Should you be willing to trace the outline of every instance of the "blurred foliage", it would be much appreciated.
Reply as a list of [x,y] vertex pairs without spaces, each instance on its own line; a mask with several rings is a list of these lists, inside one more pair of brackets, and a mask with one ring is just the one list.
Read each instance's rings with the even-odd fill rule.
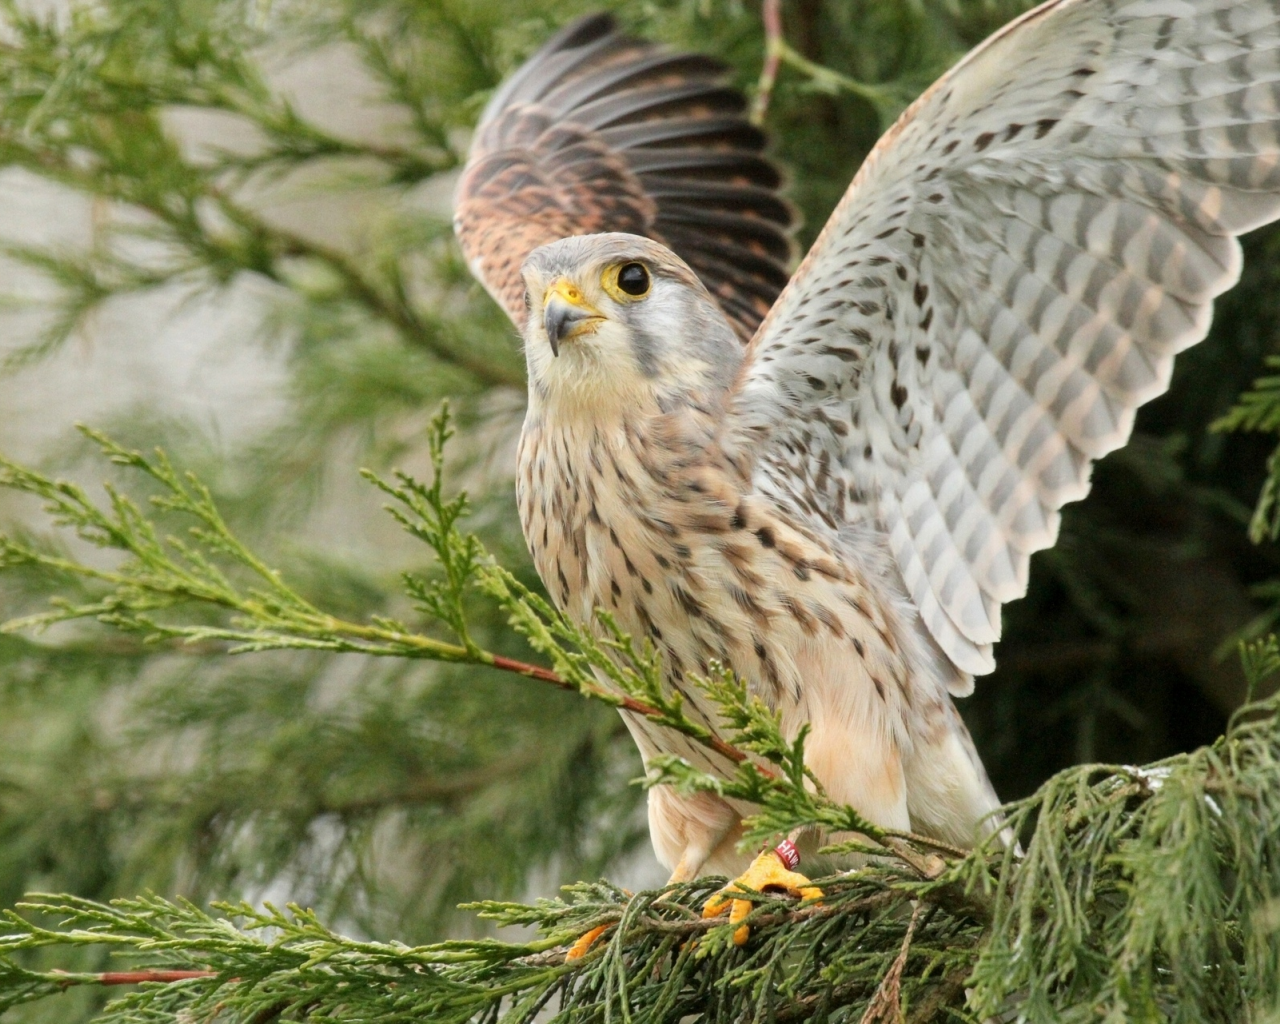
[[[284,410],[255,436],[230,446],[142,408],[108,426],[125,443],[147,448],[159,441],[209,483],[230,527],[294,582],[302,599],[361,622],[372,613],[417,622],[397,573],[422,570],[421,555],[369,527],[377,503],[350,486],[358,466],[424,465],[427,418],[444,396],[452,397],[460,431],[455,446],[483,544],[533,588],[506,469],[522,409],[522,360],[507,320],[471,279],[451,239],[443,201],[487,93],[561,23],[601,4],[582,0],[106,0],[50,9],[8,1],[0,41],[0,163],[94,200],[93,236],[82,248],[7,246],[3,254],[50,285],[38,331],[3,339],[8,373],[32,374],[100,311],[142,294],[223,295],[248,279],[264,294],[258,333],[239,342],[281,353],[289,375]],[[467,925],[452,912],[458,900],[521,895],[616,868],[645,843],[637,755],[613,712],[490,670],[292,649],[223,659],[221,642],[149,644],[84,623],[63,623],[43,634],[0,637],[0,903],[39,888],[101,899],[150,889],[199,899],[289,894],[348,927],[417,943]],[[1170,393],[1141,412],[1132,444],[1099,464],[1093,496],[1067,510],[1058,547],[1035,557],[1030,596],[1008,607],[996,671],[962,707],[1002,797],[1023,797],[1059,768],[1079,761],[1148,762],[1214,739],[1245,695],[1246,677],[1219,649],[1280,603],[1280,558],[1273,543],[1251,544],[1246,530],[1275,438],[1209,431],[1276,353],[1280,309],[1280,232],[1270,228],[1248,237],[1243,282],[1220,300],[1211,339],[1180,358]],[[961,53],[1028,5],[1010,0],[787,0],[783,28],[799,60],[784,64],[766,119],[810,242],[887,120]],[[634,31],[723,57],[750,91],[764,53],[758,5],[737,0],[628,0],[610,5]],[[332,73],[370,97],[362,116],[328,119],[283,82],[299,66],[313,79]],[[46,574],[19,567],[0,584],[5,617],[43,610],[54,586]],[[490,604],[475,605],[468,621],[487,651],[528,659],[530,649]],[[49,464],[101,476],[72,440],[51,449]]]

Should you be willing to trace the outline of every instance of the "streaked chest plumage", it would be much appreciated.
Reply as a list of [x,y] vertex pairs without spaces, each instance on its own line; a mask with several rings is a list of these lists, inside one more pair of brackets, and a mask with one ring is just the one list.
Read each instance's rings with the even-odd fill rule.
[[[823,540],[781,517],[775,505],[754,495],[717,453],[711,432],[692,417],[621,417],[610,423],[557,422],[535,409],[526,422],[519,454],[517,493],[522,526],[537,568],[555,603],[580,624],[591,622],[596,608],[607,610],[638,642],[648,638],[663,655],[669,683],[681,690],[702,719],[715,721],[703,695],[684,678],[689,673],[706,674],[715,660],[746,678],[752,690],[781,713],[788,731],[826,719],[862,721],[902,749],[910,745],[911,719],[918,716],[894,616],[877,592],[841,561]],[[663,731],[641,727],[641,752],[668,751],[691,757],[688,743]],[[702,751],[691,752],[698,762],[707,763]]]

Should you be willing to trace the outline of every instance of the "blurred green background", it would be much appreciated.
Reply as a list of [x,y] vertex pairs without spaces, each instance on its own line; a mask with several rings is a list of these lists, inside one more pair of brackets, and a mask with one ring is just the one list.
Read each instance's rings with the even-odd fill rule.
[[[461,422],[452,467],[478,505],[472,525],[510,568],[535,584],[516,520],[510,475],[523,407],[523,362],[512,327],[465,271],[449,227],[451,193],[474,121],[493,87],[567,19],[606,5],[634,32],[723,57],[750,92],[764,53],[758,3],[733,0],[591,3],[574,0],[109,0],[91,5],[5,3],[0,41],[0,451],[95,485],[111,473],[70,428],[83,419],[135,447],[161,446],[212,485],[234,528],[317,603],[351,619],[381,612],[409,616],[397,573],[431,568],[385,513],[356,468],[425,470],[424,425],[446,395]],[[480,670],[297,653],[228,657],[216,647],[152,647],[104,629],[0,636],[0,905],[34,889],[102,898],[148,890],[191,897],[299,900],[352,931],[415,942],[477,927],[454,906],[467,898],[544,895],[563,882],[604,873],[632,885],[662,879],[647,846],[638,755],[613,712],[537,684]],[[1058,547],[1035,557],[1030,596],[1007,608],[998,668],[962,706],[1000,795],[1020,797],[1058,769],[1081,760],[1143,762],[1214,739],[1244,694],[1230,639],[1268,616],[1267,581],[1280,575],[1275,545],[1250,545],[1246,528],[1275,438],[1208,431],[1278,348],[1280,231],[1247,237],[1244,281],[1220,302],[1211,340],[1181,358],[1170,393],[1141,411],[1133,443],[1098,465],[1092,497],[1067,510]],[[809,243],[887,121],[966,49],[1028,5],[1004,0],[785,0],[784,32],[799,54],[875,89],[852,92],[784,66],[766,122]],[[6,618],[44,606],[51,581],[11,571],[0,578],[0,607]],[[0,496],[4,529],[47,532],[36,506]],[[519,639],[478,601],[489,648],[530,658]]]

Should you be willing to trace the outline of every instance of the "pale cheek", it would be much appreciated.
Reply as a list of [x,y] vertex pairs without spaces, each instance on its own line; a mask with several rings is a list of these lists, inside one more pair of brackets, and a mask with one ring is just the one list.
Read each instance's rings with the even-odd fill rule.
[[605,322],[592,334],[584,336],[576,346],[575,354],[586,368],[594,367],[601,373],[635,376],[638,372],[632,352],[628,333],[625,328],[614,322]]
[[530,379],[545,382],[556,361],[545,338],[541,336],[526,337],[524,344]]
[[580,401],[593,400],[600,402],[623,399],[645,384],[631,352],[627,333],[620,325],[605,323],[593,333],[563,343],[558,357],[553,357],[545,340],[539,337],[532,342],[530,366],[535,378],[541,381],[549,393],[574,398]]

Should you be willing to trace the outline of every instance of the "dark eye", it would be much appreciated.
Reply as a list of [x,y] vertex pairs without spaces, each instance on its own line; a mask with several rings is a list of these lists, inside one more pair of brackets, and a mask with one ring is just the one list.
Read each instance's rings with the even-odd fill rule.
[[647,293],[650,287],[650,273],[643,264],[636,262],[624,264],[618,271],[617,280],[618,289],[631,296],[641,296]]

